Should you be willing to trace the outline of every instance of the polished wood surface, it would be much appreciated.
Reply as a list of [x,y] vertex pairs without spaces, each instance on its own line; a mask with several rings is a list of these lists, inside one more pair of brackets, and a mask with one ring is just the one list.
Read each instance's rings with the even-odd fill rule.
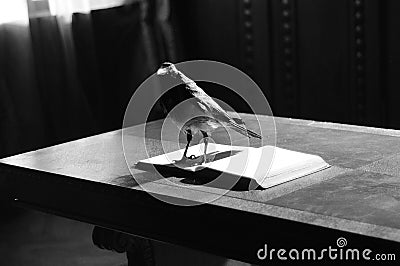
[[[152,174],[131,168],[136,180],[132,178],[124,157],[120,130],[107,133],[3,159],[0,165],[0,195],[19,204],[140,236],[185,246],[244,261],[257,263],[256,251],[265,244],[277,247],[320,247],[335,246],[337,237],[346,237],[350,246],[392,249],[400,246],[400,135],[400,131],[282,118],[276,118],[277,146],[297,151],[318,154],[333,166],[329,169],[265,190],[247,190],[234,189],[212,202],[193,207],[176,206],[159,201],[143,190],[150,191],[169,200],[178,199],[190,202],[204,202],[220,193],[224,188],[199,185],[194,188],[185,182],[183,177],[156,178]],[[145,151],[137,149],[144,135],[133,127],[124,135],[132,144],[130,149],[136,160],[147,158]],[[147,140],[151,145],[151,154],[161,153],[159,133],[162,121],[149,123]],[[243,115],[249,128],[256,129],[257,122],[253,116]],[[270,134],[266,120],[261,116],[260,123],[264,134]],[[214,135],[216,142],[225,142],[223,131]],[[236,136],[232,144],[244,144],[247,138]],[[251,140],[251,146],[260,146],[259,140]],[[175,139],[171,136],[167,143],[173,144]]]

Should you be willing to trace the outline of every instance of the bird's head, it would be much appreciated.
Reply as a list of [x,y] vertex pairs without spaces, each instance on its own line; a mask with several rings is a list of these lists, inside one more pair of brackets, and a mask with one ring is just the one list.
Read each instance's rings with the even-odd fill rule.
[[163,75],[170,74],[174,75],[178,73],[178,71],[174,64],[168,62],[164,62],[160,67],[157,72],[157,75],[161,76]]

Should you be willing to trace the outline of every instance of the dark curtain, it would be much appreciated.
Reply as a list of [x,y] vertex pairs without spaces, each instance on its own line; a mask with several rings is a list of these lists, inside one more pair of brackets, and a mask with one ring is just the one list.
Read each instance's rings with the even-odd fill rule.
[[0,25],[0,126],[0,151],[1,155],[7,155],[20,150],[32,148],[36,145],[39,146],[44,144],[46,137],[44,125],[45,125],[44,106],[41,101],[41,96],[39,93],[34,64],[32,45],[29,28],[23,26],[10,24]]
[[172,39],[165,35],[168,30],[168,1],[163,0],[159,1],[138,1],[122,6],[92,11],[88,14],[78,13],[73,14],[71,23],[67,23],[52,15],[30,17],[26,24],[9,22],[0,25],[0,157],[6,156],[71,140],[98,133],[121,128],[124,111],[134,91],[148,76],[154,72],[163,60],[173,60]]

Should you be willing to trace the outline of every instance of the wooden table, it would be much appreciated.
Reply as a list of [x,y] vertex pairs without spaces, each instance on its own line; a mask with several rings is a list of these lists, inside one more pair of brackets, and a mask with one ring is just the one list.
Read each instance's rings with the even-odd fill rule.
[[[221,188],[198,186],[202,189],[178,188],[170,182],[181,182],[183,178],[173,177],[153,180],[151,174],[137,170],[133,170],[138,182],[133,179],[123,156],[120,130],[98,135],[3,159],[0,164],[0,194],[3,199],[11,200],[18,204],[138,236],[184,246],[251,263],[263,263],[257,257],[257,251],[266,244],[271,248],[315,248],[337,247],[336,240],[340,237],[346,238],[348,248],[369,248],[376,253],[399,253],[400,239],[400,131],[282,118],[276,118],[277,146],[298,151],[320,155],[333,167],[326,170],[264,190],[243,191],[234,189],[212,202],[192,207],[175,206],[161,201],[148,194],[145,189],[169,199],[178,199],[190,202],[205,201]],[[159,151],[159,139],[160,120],[149,124],[150,141],[154,151]],[[244,115],[248,128],[254,128],[256,124],[253,116]],[[133,130],[129,134],[133,143],[142,137]],[[147,158],[144,151],[137,150],[137,159]],[[258,141],[252,141],[251,146],[258,146]],[[241,142],[244,138],[237,138],[236,144]]]

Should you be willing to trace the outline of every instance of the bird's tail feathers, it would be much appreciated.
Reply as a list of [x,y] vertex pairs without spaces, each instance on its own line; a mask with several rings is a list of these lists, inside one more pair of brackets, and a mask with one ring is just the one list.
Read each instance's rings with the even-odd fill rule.
[[262,139],[262,136],[251,130],[245,128],[244,124],[240,125],[234,122],[229,123],[229,124],[232,128],[233,129],[238,132],[249,137],[253,137],[257,138]]

